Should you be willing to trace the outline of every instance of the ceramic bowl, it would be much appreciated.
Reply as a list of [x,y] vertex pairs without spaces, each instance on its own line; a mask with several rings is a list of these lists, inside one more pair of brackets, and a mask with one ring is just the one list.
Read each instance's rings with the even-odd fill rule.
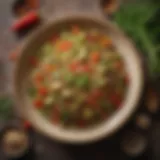
[[[48,23],[44,26],[38,29],[30,36],[26,42],[22,47],[20,56],[18,61],[16,65],[16,70],[14,76],[14,92],[15,98],[17,105],[17,109],[22,116],[29,120],[35,129],[47,136],[51,138],[62,142],[73,143],[86,143],[95,141],[105,137],[107,137],[114,133],[128,121],[130,117],[136,109],[138,103],[142,93],[144,80],[143,77],[143,71],[141,62],[136,49],[129,39],[113,24],[108,20],[105,21],[100,18],[91,16],[79,16],[71,15],[73,16],[68,16],[56,18]],[[115,112],[111,117],[102,123],[92,128],[75,130],[76,129],[66,129],[52,124],[48,121],[38,112],[34,108],[30,102],[27,96],[26,91],[26,85],[28,77],[32,68],[28,64],[27,60],[30,55],[35,55],[36,51],[58,28],[62,26],[64,27],[69,24],[76,24],[81,25],[85,27],[93,27],[99,29],[110,36],[116,48],[123,58],[130,81],[126,97],[120,109]]]

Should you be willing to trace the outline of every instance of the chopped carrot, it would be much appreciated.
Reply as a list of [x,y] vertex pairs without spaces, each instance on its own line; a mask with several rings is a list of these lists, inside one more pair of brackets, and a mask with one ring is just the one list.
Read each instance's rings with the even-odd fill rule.
[[46,96],[48,93],[48,92],[47,88],[43,87],[41,87],[38,89],[38,93],[42,96]]
[[36,99],[36,101],[35,99],[33,103],[34,105],[37,109],[38,109],[42,108],[44,104],[42,100],[40,99]]
[[69,51],[73,46],[72,42],[68,41],[61,41],[58,45],[57,47],[58,51],[63,52]]
[[108,47],[112,46],[112,41],[109,39],[103,38],[101,42],[102,45],[106,47]]
[[54,71],[56,68],[57,67],[51,64],[46,64],[45,66],[45,70],[47,73],[50,72]]
[[12,52],[9,56],[9,60],[14,61],[16,61],[18,56],[18,52]]
[[119,95],[115,93],[111,95],[110,100],[113,105],[116,105],[114,106],[118,108],[119,107],[120,107],[121,102],[121,98],[120,95]]
[[98,52],[95,52],[91,53],[91,58],[92,62],[96,62],[95,63],[99,62],[100,58],[100,53]]
[[72,33],[74,34],[78,34],[80,31],[79,27],[75,25],[73,25],[72,28]]

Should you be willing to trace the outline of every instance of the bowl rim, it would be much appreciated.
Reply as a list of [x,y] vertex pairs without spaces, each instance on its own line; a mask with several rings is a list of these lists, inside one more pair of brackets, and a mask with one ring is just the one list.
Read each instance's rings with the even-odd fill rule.
[[[93,15],[72,15],[74,14],[66,16],[60,17],[54,20],[49,21],[48,24],[45,25],[40,28],[31,35],[24,44],[21,49],[21,53],[16,65],[14,75],[14,85],[13,83],[14,91],[13,89],[16,105],[17,103],[17,109],[21,115],[22,116],[24,116],[30,121],[34,128],[43,134],[46,135],[52,139],[67,143],[73,143],[77,144],[93,142],[109,136],[113,134],[115,132],[122,127],[136,109],[142,93],[144,81],[142,65],[138,55],[138,53],[136,49],[131,42],[118,27],[108,20],[105,21],[99,17],[93,17]],[[133,87],[136,87],[135,93],[132,97],[133,99],[130,98],[130,107],[126,108],[125,107],[126,111],[125,112],[123,108],[117,113],[116,117],[118,118],[108,118],[111,120],[108,122],[106,122],[110,125],[108,126],[102,124],[99,128],[98,126],[93,129],[88,130],[83,132],[85,133],[83,134],[79,135],[79,131],[72,133],[74,132],[68,132],[63,130],[55,129],[55,126],[52,126],[52,130],[49,125],[50,124],[43,125],[39,122],[37,121],[38,119],[36,114],[35,113],[31,115],[31,111],[29,115],[29,110],[23,110],[20,106],[25,105],[27,109],[28,108],[19,97],[19,94],[17,93],[18,71],[20,67],[20,62],[23,57],[23,56],[28,45],[30,45],[32,39],[36,39],[41,32],[42,34],[42,31],[46,31],[48,27],[50,25],[54,27],[55,24],[62,24],[66,22],[67,21],[74,21],[78,19],[79,20],[88,20],[88,22],[92,20],[95,23],[107,28],[108,26],[121,37],[128,46],[132,52],[132,58],[135,60],[132,62],[136,64],[134,65],[137,70],[134,71],[136,76],[136,80],[134,80],[138,83]],[[123,114],[122,111],[120,111],[123,110]]]

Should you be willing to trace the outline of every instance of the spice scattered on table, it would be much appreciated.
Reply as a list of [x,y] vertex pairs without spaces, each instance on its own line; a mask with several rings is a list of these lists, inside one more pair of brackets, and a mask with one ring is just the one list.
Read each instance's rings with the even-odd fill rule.
[[157,113],[158,112],[160,103],[158,95],[156,94],[157,93],[152,90],[149,90],[146,98],[146,104],[148,111],[150,111],[152,113]]
[[117,9],[119,4],[118,5],[118,0],[103,0],[102,2],[102,6],[104,11],[106,14],[110,14],[114,13]]
[[12,10],[13,14],[17,17],[19,17],[23,16],[32,10],[40,8],[39,7],[39,0],[15,0],[13,4]]
[[128,155],[134,157],[136,157],[142,154],[145,150],[147,146],[147,141],[146,137],[140,134],[141,133],[131,132],[127,132],[123,138],[122,141],[121,145],[121,149]]
[[143,114],[143,113],[139,115],[136,117],[136,125],[142,129],[148,129],[151,125],[151,117],[148,116],[150,115]]
[[26,28],[29,26],[30,26],[38,22],[40,19],[38,12],[34,11],[32,11],[28,13],[19,19],[17,20],[16,21],[11,27],[12,31],[15,31],[16,32]]
[[2,136],[2,149],[4,153],[7,156],[5,157],[14,158],[19,158],[25,154],[29,147],[29,138],[27,134],[23,131],[15,128],[13,129],[14,128],[10,129],[9,129],[4,132]]

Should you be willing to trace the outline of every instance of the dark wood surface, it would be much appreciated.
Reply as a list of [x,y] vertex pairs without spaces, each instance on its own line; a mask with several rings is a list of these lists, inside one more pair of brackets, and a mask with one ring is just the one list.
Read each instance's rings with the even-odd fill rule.
[[[121,149],[121,144],[122,138],[124,134],[127,130],[135,130],[138,132],[143,132],[136,129],[131,120],[128,124],[117,133],[109,139],[98,142],[93,144],[80,146],[75,146],[63,144],[60,144],[49,139],[32,131],[31,134],[31,138],[33,143],[33,147],[34,153],[29,155],[26,159],[29,160],[33,159],[36,160],[72,160],[107,160],[115,160],[120,159],[125,160],[134,159],[126,155]],[[12,23],[15,19],[12,14],[11,11],[13,0],[1,0],[0,3],[0,93],[5,94],[10,94],[12,90],[12,77],[14,66],[14,64],[10,62],[9,58],[9,54],[18,46],[23,42],[23,38],[21,39],[17,38],[13,32],[11,32],[10,27]],[[70,11],[76,11],[78,10],[82,12],[97,12],[98,15],[102,12],[99,9],[99,0],[41,0],[41,6],[40,10],[45,24],[45,20],[49,19],[54,18],[54,15],[59,14],[61,10]],[[160,160],[160,119],[158,115],[153,116],[152,124],[150,130],[142,133],[146,136],[147,134],[148,146],[143,154],[136,159],[139,160]],[[144,112],[144,102],[139,107],[141,108],[136,112]],[[0,160],[5,160],[2,153],[0,156]]]

